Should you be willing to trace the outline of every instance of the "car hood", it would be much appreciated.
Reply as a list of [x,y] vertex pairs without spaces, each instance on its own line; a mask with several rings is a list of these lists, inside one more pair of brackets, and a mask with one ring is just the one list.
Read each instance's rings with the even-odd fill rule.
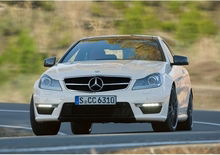
[[152,61],[130,60],[116,60],[110,61],[112,60],[104,61],[101,60],[97,61],[89,61],[70,63],[61,63],[54,66],[45,72],[45,73],[53,78],[62,80],[65,78],[70,77],[91,76],[99,76],[103,75],[114,76],[126,76],[130,77],[134,79],[142,78],[152,73],[157,73],[155,72],[163,73],[165,72],[166,62],[158,61]]

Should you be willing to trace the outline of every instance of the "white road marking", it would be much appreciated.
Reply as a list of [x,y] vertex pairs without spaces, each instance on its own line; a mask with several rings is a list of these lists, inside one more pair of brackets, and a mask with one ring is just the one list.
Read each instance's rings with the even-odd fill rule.
[[4,109],[0,109],[0,112],[11,112],[24,113],[29,113],[29,111],[25,110],[12,110]]
[[11,128],[20,129],[33,130],[29,127],[20,126],[6,125],[0,125],[0,127]]
[[[0,109],[0,112],[12,112],[25,113],[29,113],[29,111],[27,110],[14,110],[4,109]],[[194,122],[194,123],[199,124],[209,125],[216,126],[220,126],[220,124],[216,123],[207,122],[195,121]],[[17,128],[24,129],[33,130],[30,128],[20,126],[16,126],[4,125],[0,125],[0,127],[4,127],[8,126],[6,127]],[[57,134],[62,135],[67,135],[67,134],[60,132]]]
[[[5,125],[0,125],[0,127],[13,128],[17,129],[21,129],[32,130],[32,128],[28,127],[21,126]],[[121,132],[120,134],[116,133],[117,134],[96,134],[92,135],[94,134],[90,135],[81,135],[81,137],[96,136],[114,136],[121,135]],[[209,125],[216,126],[220,126],[220,124],[216,123],[205,122],[195,121],[194,122],[194,123],[199,124]],[[69,134],[67,134],[62,132],[58,132],[58,134],[64,136]],[[131,135],[131,134],[133,135],[134,133],[129,133],[127,134],[122,134],[125,135]],[[137,134],[139,134],[138,132]],[[154,134],[153,132],[152,134]]]
[[[32,128],[28,127],[20,126],[6,125],[0,125],[0,127],[9,128],[19,129],[32,130]],[[68,135],[62,132],[58,132],[58,135],[65,136],[63,135]]]
[[194,123],[198,124],[211,125],[216,126],[220,126],[220,124],[216,123],[206,122],[194,121]]
[[[6,125],[0,125],[0,127],[13,128],[22,129],[33,130],[29,127],[18,126]],[[29,111],[25,110],[12,110],[4,109],[0,109],[0,112],[12,112],[25,113],[29,113]],[[68,135],[62,132],[58,132],[59,135]]]
[[12,152],[14,153],[33,152],[44,152],[57,151],[76,150],[87,149],[91,149],[114,148],[137,147],[150,146],[167,145],[186,144],[199,144],[216,143],[220,143],[220,140],[202,140],[198,141],[177,141],[159,142],[152,142],[134,143],[126,143],[110,144],[106,144],[88,145],[82,145],[60,146],[42,147],[24,148],[20,148],[0,149],[0,153],[8,153]]

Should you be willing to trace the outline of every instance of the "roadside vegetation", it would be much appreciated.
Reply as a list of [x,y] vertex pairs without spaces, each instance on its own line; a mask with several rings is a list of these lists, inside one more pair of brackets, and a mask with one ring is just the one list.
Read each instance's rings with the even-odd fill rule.
[[3,137],[21,137],[28,136],[32,136],[34,135],[31,130],[17,129],[10,128],[6,128],[0,127],[0,138]]
[[117,154],[219,154],[220,152],[220,144],[218,143],[216,144],[199,144],[181,145],[176,145],[168,146],[170,145],[164,146],[144,147],[140,148],[129,149],[119,150],[121,151],[112,152],[110,153]]
[[[30,98],[34,81],[45,69],[43,66],[43,59],[49,56],[56,56],[60,58],[71,43],[82,37],[95,35],[116,34],[148,34],[159,35],[165,38],[172,47],[175,53],[189,56],[191,61],[191,65],[187,67],[189,69],[193,85],[206,85],[210,87],[220,87],[220,58],[220,2],[215,1],[187,2],[183,1],[157,2],[150,1],[146,2],[125,2],[121,1],[103,2],[54,2],[31,1],[21,2],[0,2],[0,89],[5,91],[0,92],[0,102],[16,102],[27,103]],[[210,109],[216,109],[216,104],[220,108],[217,104],[219,100],[218,94],[210,99],[204,91],[199,89],[195,89],[195,95],[196,108],[204,108],[204,106],[200,106],[202,101],[205,105],[208,103],[214,107],[206,106]]]

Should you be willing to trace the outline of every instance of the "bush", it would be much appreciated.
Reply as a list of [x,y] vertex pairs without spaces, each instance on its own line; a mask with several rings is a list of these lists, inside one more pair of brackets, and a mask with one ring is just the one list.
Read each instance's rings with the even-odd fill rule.
[[7,45],[4,52],[3,53],[0,57],[0,62],[1,68],[6,67],[4,66],[9,66],[7,70],[6,70],[4,74],[6,75],[10,74],[25,73],[37,73],[41,71],[42,69],[42,63],[43,55],[38,52],[35,44],[33,39],[29,34],[28,32],[23,30],[17,35],[9,38]]
[[46,11],[53,11],[55,9],[55,5],[54,2],[48,1],[8,1],[3,3],[6,3],[4,4],[11,5],[15,5],[19,7],[23,7],[22,8],[29,6],[30,4],[32,8],[40,8]]
[[119,9],[124,9],[126,7],[126,3],[128,2],[118,1],[113,1],[111,2],[114,8]]
[[215,34],[217,32],[217,28],[214,22],[206,16],[200,11],[199,11],[194,8],[188,12],[183,13],[180,18],[179,23],[177,26],[176,37],[186,43],[192,42],[196,40],[198,37],[203,36]]
[[143,7],[143,4],[147,5],[146,4],[142,2],[133,2],[130,7],[124,9],[124,16],[123,20],[116,24],[119,26],[119,30],[123,33],[133,34],[142,33],[146,31],[146,30],[155,29],[160,25],[159,19],[155,16],[154,11],[154,10],[147,6]]
[[167,22],[166,21],[162,23],[161,26],[162,30],[169,32],[172,32],[176,30],[176,24],[173,22],[169,22],[171,21]]
[[209,19],[204,19],[200,21],[199,24],[199,31],[203,34],[208,35],[212,35],[216,34],[218,29],[216,24],[212,21]]
[[93,5],[91,7],[91,12],[93,16],[99,17],[103,17],[104,15],[104,11],[101,5],[102,4],[104,3],[102,2],[95,2],[97,3],[93,3]]
[[187,44],[195,41],[200,37],[212,35],[218,32],[218,29],[216,23],[210,17],[208,12],[200,7],[200,3],[192,2],[177,2],[174,1],[170,2],[161,2],[156,5],[150,2],[127,2],[126,5],[122,1],[121,3],[115,2],[112,3],[115,8],[123,15],[123,19],[115,21],[115,25],[121,33],[126,34],[126,33],[131,34],[144,33],[148,32],[152,32],[152,30],[161,31],[165,31],[177,37],[175,38],[186,45]]
[[10,11],[8,10],[4,10],[1,15],[0,18],[0,34],[4,35],[2,36],[6,36],[17,35],[19,33],[21,25],[18,18],[14,18]]
[[164,3],[166,9],[167,8],[169,11],[170,12],[174,14],[178,14],[182,12],[182,9],[184,4],[183,3],[185,2],[175,1],[169,1],[171,2]]
[[32,1],[31,4],[32,4],[32,8],[40,8],[46,11],[53,11],[55,9],[55,5],[54,2],[48,1]]

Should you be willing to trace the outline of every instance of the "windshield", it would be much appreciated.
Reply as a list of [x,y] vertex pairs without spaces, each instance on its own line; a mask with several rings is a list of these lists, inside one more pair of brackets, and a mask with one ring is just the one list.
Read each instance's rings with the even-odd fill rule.
[[102,60],[144,60],[159,61],[163,61],[163,57],[162,53],[159,49],[157,41],[152,39],[132,39],[111,38],[107,39],[93,39],[83,40],[81,41],[72,48],[64,57],[61,62],[64,63],[68,62],[72,63],[76,61],[81,61]]

